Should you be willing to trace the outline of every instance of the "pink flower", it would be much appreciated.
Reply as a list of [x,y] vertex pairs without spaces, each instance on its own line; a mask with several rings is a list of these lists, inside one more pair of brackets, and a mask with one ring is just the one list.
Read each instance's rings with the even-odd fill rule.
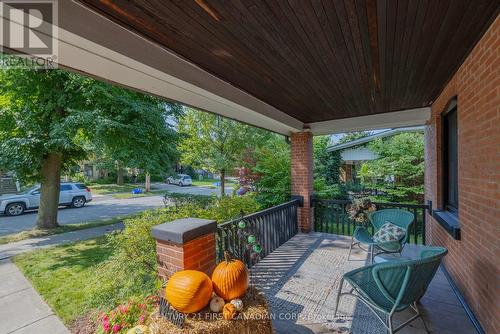
[[113,333],[118,333],[120,331],[121,327],[121,326],[117,324],[113,326],[112,329]]
[[103,322],[103,328],[105,332],[109,332],[110,330],[110,326],[109,322],[105,322],[104,324]]
[[144,315],[141,315],[138,321],[139,325],[140,324],[144,323],[145,318]]
[[129,309],[130,308],[126,305],[120,305],[119,308],[122,313],[127,313]]
[[110,321],[109,320],[108,316],[106,315],[105,314],[102,318],[103,323],[106,322]]

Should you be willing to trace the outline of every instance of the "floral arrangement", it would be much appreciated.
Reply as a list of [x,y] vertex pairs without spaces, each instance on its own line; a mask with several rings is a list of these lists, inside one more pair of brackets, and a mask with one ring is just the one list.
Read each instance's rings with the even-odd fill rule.
[[375,211],[376,211],[376,206],[371,202],[370,198],[364,197],[366,198],[362,198],[354,199],[348,210],[349,218],[358,224],[367,224],[369,220],[369,213]]
[[135,326],[144,324],[158,302],[158,296],[150,296],[141,302],[132,300],[124,304],[118,306],[109,312],[99,314],[98,321],[99,325],[96,334],[105,334],[110,333],[117,334],[124,333]]

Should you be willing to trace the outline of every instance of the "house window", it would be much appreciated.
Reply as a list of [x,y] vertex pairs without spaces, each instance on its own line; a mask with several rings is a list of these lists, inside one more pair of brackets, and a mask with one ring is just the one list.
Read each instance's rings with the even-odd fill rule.
[[456,100],[453,100],[443,117],[443,197],[443,209],[455,215],[458,215],[458,147],[457,143],[458,137],[457,110]]

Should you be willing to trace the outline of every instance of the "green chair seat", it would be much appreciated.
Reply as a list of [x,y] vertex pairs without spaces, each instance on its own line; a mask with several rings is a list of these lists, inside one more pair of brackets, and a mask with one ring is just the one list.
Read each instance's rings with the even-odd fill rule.
[[[390,261],[366,266],[344,274],[339,286],[334,316],[336,316],[340,298],[345,295],[350,295],[359,299],[371,309],[391,334],[395,333],[421,315],[416,304],[425,293],[439,266],[443,257],[447,254],[447,249],[442,247],[425,247],[418,259]],[[405,310],[410,307],[415,311],[415,315],[397,327],[393,329],[392,318],[393,313]],[[342,293],[344,282],[348,282],[352,289],[348,292]],[[378,311],[385,315],[385,320],[378,313]],[[426,326],[424,321],[425,329],[429,332]]]
[[360,245],[367,245],[370,258],[370,263],[373,263],[373,256],[384,253],[396,253],[401,252],[408,239],[408,234],[409,228],[415,217],[411,212],[398,209],[385,209],[376,211],[370,214],[369,219],[375,231],[378,231],[387,221],[402,228],[407,232],[404,237],[398,241],[384,242],[375,242],[372,235],[366,227],[358,226],[354,231],[349,249],[348,259],[350,258],[352,247],[358,244],[362,250],[363,249]]

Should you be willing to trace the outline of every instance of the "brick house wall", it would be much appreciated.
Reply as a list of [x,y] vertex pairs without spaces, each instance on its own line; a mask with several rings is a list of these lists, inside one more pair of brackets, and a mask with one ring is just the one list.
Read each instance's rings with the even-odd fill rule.
[[446,268],[484,329],[488,333],[500,333],[500,193],[499,188],[500,174],[500,20],[498,16],[433,104],[431,120],[425,131],[426,141],[425,192],[426,200],[432,200],[434,208],[442,208],[441,171],[441,114],[453,97],[457,97],[458,135],[458,168],[459,214],[461,240],[454,240],[429,214],[426,235],[428,244],[445,246],[450,250],[444,261]]

